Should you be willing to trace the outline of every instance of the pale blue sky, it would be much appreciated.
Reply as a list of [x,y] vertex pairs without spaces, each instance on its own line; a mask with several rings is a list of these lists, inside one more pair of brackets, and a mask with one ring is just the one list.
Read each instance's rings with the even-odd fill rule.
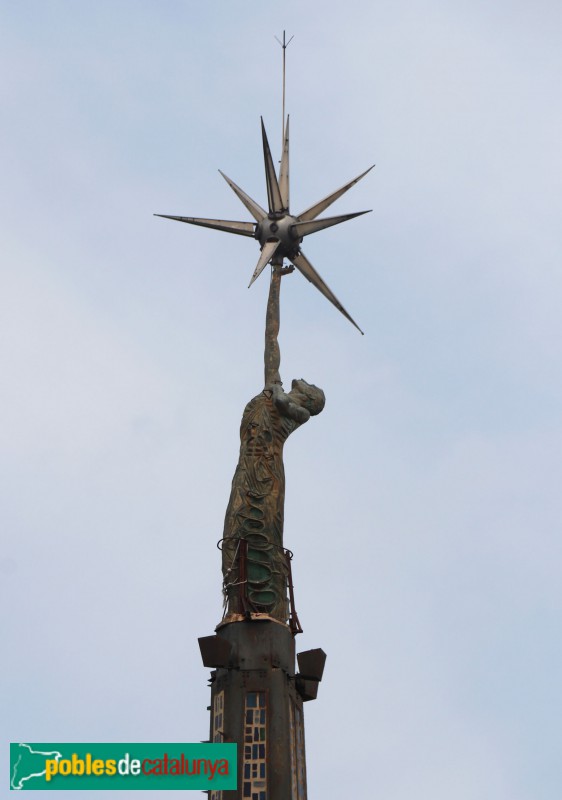
[[[4,741],[195,741],[207,738],[209,697],[196,639],[212,632],[221,615],[219,539],[237,453],[238,425],[244,405],[261,387],[266,273],[247,291],[259,250],[252,240],[156,219],[153,212],[244,219],[249,215],[217,173],[218,167],[265,205],[259,122],[262,114],[277,159],[281,128],[280,49],[273,36],[296,35],[288,51],[287,108],[291,115],[292,207],[298,212],[376,162],[376,169],[333,207],[333,214],[372,208],[374,213],[311,237],[304,251],[363,329],[364,338],[297,273],[283,281],[281,347],[283,380],[301,376],[325,389],[328,405],[287,444],[286,545],[293,550],[297,608],[304,630],[297,649],[322,647],[329,656],[318,700],[305,706],[310,798],[377,797],[393,800],[556,800],[561,796],[562,548],[560,532],[561,438],[561,55],[562,8],[558,2],[294,3],[99,2],[0,2],[1,274],[0,575],[6,660]],[[355,757],[365,765],[363,774],[349,768]]]

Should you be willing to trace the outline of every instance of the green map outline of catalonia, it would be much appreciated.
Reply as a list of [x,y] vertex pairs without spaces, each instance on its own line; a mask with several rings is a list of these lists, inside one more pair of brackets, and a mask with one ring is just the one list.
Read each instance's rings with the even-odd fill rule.
[[[27,755],[24,750],[20,754],[13,767],[10,783],[10,789],[15,790],[20,790],[24,789],[23,783],[33,778],[40,778],[46,775],[46,765],[41,772],[33,772],[27,775],[23,776],[18,775],[18,768],[23,758]],[[47,758],[58,760],[62,757],[62,753],[55,751],[45,752],[31,749],[31,746],[25,743],[19,743],[18,748],[27,748],[30,755],[36,755],[45,757],[45,762]]]

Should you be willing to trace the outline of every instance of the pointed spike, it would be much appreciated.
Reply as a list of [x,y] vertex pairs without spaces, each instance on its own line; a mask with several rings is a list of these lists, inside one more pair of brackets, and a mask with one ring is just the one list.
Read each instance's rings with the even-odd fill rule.
[[363,336],[363,332],[341,304],[333,293],[301,251],[295,256],[290,259],[299,270],[327,299],[358,329]]
[[258,223],[267,217],[267,212],[239,187],[220,170],[219,172]]
[[289,205],[290,194],[289,187],[289,116],[288,114],[285,128],[282,159],[280,167],[279,184],[281,198],[284,210],[289,211]]
[[261,119],[262,137],[265,169],[269,209],[269,213],[281,212],[283,209],[283,204],[276,174],[270,150],[262,117]]
[[255,237],[255,223],[249,222],[244,222],[198,218],[158,214],[153,214],[156,216],[199,226],[206,227],[235,234],[251,237]]
[[370,212],[370,210],[331,217],[308,221],[295,223],[292,227],[300,238],[310,234],[341,223],[356,217]]
[[274,255],[280,243],[280,239],[274,239],[265,243],[263,247],[256,267],[248,287],[249,289],[252,284],[261,273],[264,268]]
[[354,185],[373,169],[375,165],[373,165],[357,177],[316,204],[298,215],[299,221],[308,221],[314,219]]

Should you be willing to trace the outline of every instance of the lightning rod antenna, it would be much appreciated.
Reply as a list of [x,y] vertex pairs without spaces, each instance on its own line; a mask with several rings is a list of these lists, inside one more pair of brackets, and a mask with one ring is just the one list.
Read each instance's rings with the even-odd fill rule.
[[294,35],[286,42],[286,33],[284,29],[283,34],[283,41],[281,42],[277,36],[274,37],[281,46],[283,51],[282,81],[282,151],[284,146],[285,124],[285,94],[286,72],[286,49],[294,37]]

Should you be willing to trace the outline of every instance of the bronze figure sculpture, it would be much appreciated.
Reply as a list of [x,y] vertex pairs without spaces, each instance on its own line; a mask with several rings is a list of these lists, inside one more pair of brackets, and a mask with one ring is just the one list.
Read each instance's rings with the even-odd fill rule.
[[[298,215],[291,215],[289,209],[289,120],[287,116],[283,134],[283,149],[278,178],[276,173],[263,121],[261,126],[268,204],[267,212],[222,172],[224,178],[254,218],[256,223],[166,215],[155,215],[175,220],[254,238],[260,242],[261,253],[250,282],[250,286],[268,264],[272,265],[271,282],[267,307],[265,341],[265,381],[263,391],[249,402],[244,411],[240,432],[241,443],[239,460],[233,480],[221,543],[225,601],[225,622],[257,615],[269,616],[284,623],[289,617],[287,591],[290,566],[283,545],[284,472],[282,456],[284,443],[290,434],[323,408],[325,400],[323,391],[303,380],[293,381],[291,391],[284,393],[279,373],[279,295],[282,276],[297,269],[362,333],[359,327],[302,252],[301,244],[305,236],[348,220],[368,212],[361,212],[317,219],[319,215],[368,173],[372,167]],[[290,260],[291,266],[283,267],[284,258]]]
[[[289,436],[312,416],[321,412],[325,402],[323,390],[301,379],[292,381],[291,392],[284,393],[279,371],[280,355],[278,340],[280,283],[285,270],[276,264],[272,271],[266,318],[265,347],[265,389],[247,404],[243,414],[240,432],[240,453],[226,513],[222,545],[224,588],[228,605],[225,622],[240,614],[263,613],[285,623],[289,615],[286,598],[288,565],[283,545],[283,529],[285,482],[283,460],[283,446]],[[244,559],[240,558],[240,546],[245,548]],[[241,574],[241,564],[245,564],[245,575]]]

